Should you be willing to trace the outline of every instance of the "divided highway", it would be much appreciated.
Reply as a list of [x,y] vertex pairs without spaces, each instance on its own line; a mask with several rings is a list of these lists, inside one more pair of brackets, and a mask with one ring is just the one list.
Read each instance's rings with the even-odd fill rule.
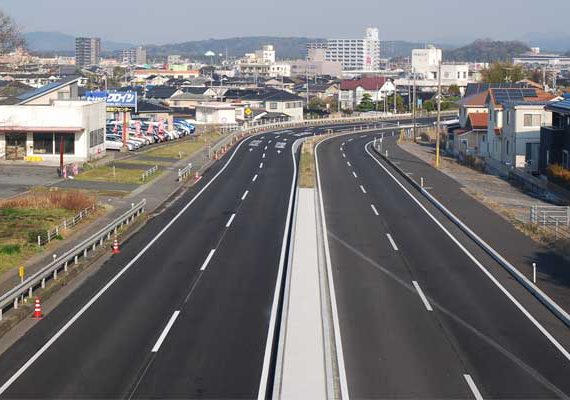
[[202,181],[154,219],[122,246],[122,252],[108,261],[80,287],[0,357],[0,392],[3,398],[194,398],[253,398],[265,392],[270,366],[277,298],[287,241],[298,153],[292,153],[292,144],[297,137],[268,133],[243,141],[231,154],[206,173]]
[[345,390],[353,398],[564,398],[570,396],[570,334],[567,328],[529,294],[523,290],[490,258],[465,237],[373,152],[369,143],[381,134],[356,134],[331,138],[321,143],[317,150],[318,165],[340,330],[337,334],[343,348],[339,362],[346,372]]

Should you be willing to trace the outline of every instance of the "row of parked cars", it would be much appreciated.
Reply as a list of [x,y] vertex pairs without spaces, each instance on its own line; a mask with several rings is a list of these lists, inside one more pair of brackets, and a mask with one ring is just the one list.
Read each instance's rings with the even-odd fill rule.
[[[128,137],[126,143],[126,145],[129,151],[137,150],[145,146],[157,143],[178,139],[195,133],[195,126],[185,119],[175,119],[172,125],[173,129],[168,130],[166,124],[162,123],[153,122],[149,120],[133,120],[129,121],[127,128]],[[121,150],[123,147],[123,123],[118,121],[108,121],[106,126],[105,145],[107,150]]]

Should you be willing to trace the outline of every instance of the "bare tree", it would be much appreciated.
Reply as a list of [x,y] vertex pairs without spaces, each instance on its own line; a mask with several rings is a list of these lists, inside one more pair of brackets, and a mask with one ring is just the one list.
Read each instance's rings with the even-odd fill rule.
[[11,18],[0,9],[0,54],[4,54],[24,45],[25,43],[22,35],[19,29],[16,25],[12,18]]

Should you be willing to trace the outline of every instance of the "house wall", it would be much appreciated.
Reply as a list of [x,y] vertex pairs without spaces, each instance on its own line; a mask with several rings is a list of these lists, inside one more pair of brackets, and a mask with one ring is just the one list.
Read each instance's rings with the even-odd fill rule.
[[494,104],[489,104],[489,124],[487,134],[485,157],[487,157],[497,161],[501,161],[501,156],[502,152],[501,148],[502,144],[501,137],[495,133],[495,129],[501,129],[503,126],[503,119],[502,115],[503,113],[502,109],[496,109]]
[[303,102],[301,101],[275,102],[269,101],[265,103],[265,110],[269,112],[279,112],[283,113],[292,117],[293,121],[303,121]]

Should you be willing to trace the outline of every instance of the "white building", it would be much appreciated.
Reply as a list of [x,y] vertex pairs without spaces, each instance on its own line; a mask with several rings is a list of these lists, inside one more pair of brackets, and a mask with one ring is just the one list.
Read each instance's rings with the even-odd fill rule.
[[540,48],[532,48],[530,52],[521,55],[513,58],[513,63],[516,65],[523,65],[529,67],[549,67],[561,69],[566,69],[570,67],[570,57],[564,56],[557,54],[541,53]]
[[272,45],[265,45],[262,49],[257,51],[254,53],[246,53],[244,57],[237,62],[237,67],[241,74],[265,77],[291,77],[291,65],[287,63],[276,63],[276,53]]
[[105,154],[105,129],[106,105],[104,101],[97,102],[66,100],[61,101],[55,100],[49,105],[20,105],[0,106],[0,160],[25,160],[57,165],[60,159],[60,146],[63,145],[64,163],[85,162],[101,157]]
[[127,65],[141,65],[146,64],[147,60],[146,49],[140,46],[136,48],[122,50],[121,54],[121,58],[122,64]]
[[236,110],[235,106],[225,103],[207,102],[196,105],[196,122],[204,124],[236,124]]
[[412,71],[420,80],[434,81],[438,81],[439,65],[441,62],[441,82],[443,86],[456,85],[462,87],[466,86],[469,81],[469,63],[442,63],[442,50],[429,45],[427,49],[416,49],[412,50]]
[[377,28],[367,28],[365,37],[361,39],[329,39],[325,42],[321,42],[309,43],[307,46],[308,50],[315,49],[325,49],[326,53],[326,61],[336,62],[340,62],[344,71],[356,71],[367,72],[378,71],[380,68],[380,49],[379,32]]
[[340,85],[340,107],[343,109],[355,109],[360,103],[364,95],[368,94],[373,102],[377,103],[383,101],[387,96],[391,95],[395,92],[396,88],[392,81],[384,77],[367,77],[359,79],[343,80]]

